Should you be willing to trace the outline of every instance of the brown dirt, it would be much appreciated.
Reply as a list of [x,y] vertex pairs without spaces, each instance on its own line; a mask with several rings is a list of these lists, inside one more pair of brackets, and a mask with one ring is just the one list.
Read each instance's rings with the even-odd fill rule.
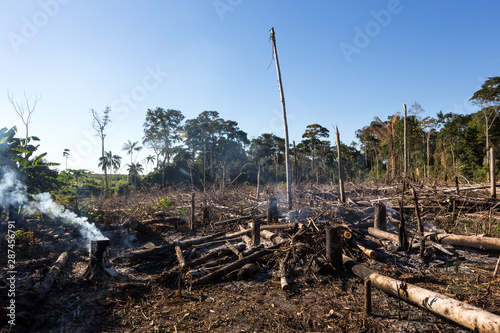
[[[348,272],[336,272],[330,267],[317,267],[325,253],[323,228],[327,224],[347,224],[361,233],[372,220],[373,210],[370,200],[381,199],[389,206],[397,207],[397,187],[378,188],[369,184],[357,185],[347,184],[348,195],[354,202],[339,205],[335,186],[302,186],[295,192],[301,206],[289,216],[305,222],[306,217],[317,217],[319,231],[309,231],[295,249],[290,274],[291,290],[282,292],[277,274],[278,262],[290,248],[277,250],[257,261],[260,271],[254,276],[244,279],[233,274],[208,285],[191,286],[189,277],[182,275],[180,293],[178,278],[157,282],[161,273],[175,268],[177,262],[174,252],[139,260],[134,254],[170,243],[176,239],[193,237],[188,232],[167,224],[150,224],[150,234],[137,234],[121,225],[132,217],[139,220],[151,219],[154,212],[158,210],[159,199],[168,197],[172,204],[169,210],[173,213],[186,212],[191,197],[189,192],[180,190],[150,192],[117,198],[99,199],[94,208],[105,212],[100,227],[111,241],[112,267],[120,274],[115,278],[110,277],[97,281],[87,281],[81,277],[88,262],[88,250],[78,245],[78,234],[69,228],[32,221],[22,227],[33,232],[26,248],[18,243],[17,321],[11,332],[466,332],[470,331],[377,290],[372,293],[373,314],[365,318],[364,313],[364,285],[360,279]],[[380,259],[369,260],[347,242],[343,249],[348,255],[381,273],[446,295],[500,315],[500,278],[492,279],[492,274],[498,255],[464,248],[444,246],[455,255],[449,256],[429,246],[425,263],[417,254],[376,247]],[[197,211],[196,236],[239,230],[237,224],[214,227],[212,222],[234,217],[265,213],[266,200],[253,200],[253,188],[241,187],[224,192],[197,193]],[[489,231],[494,236],[499,236],[498,207],[490,214],[491,203],[479,209],[461,208],[461,212],[451,212],[451,205],[444,204],[451,194],[428,195],[422,188],[421,205],[437,209],[426,208],[423,213],[426,230],[446,227],[450,231]],[[43,278],[60,253],[69,249],[69,260],[47,297],[38,300],[32,292],[33,285]],[[1,256],[2,306],[6,305],[6,262]],[[409,234],[415,233],[415,217],[408,210]],[[209,207],[210,221],[201,222],[201,206]],[[389,226],[393,231],[398,214],[389,209]],[[266,198],[272,193],[279,194],[282,189],[268,188]],[[486,196],[477,192],[470,199],[483,200]],[[280,208],[284,210],[284,197],[278,195]],[[3,312],[0,327],[8,328]],[[221,262],[236,260],[231,257],[217,259]],[[405,205],[412,203],[407,195]],[[2,238],[2,252],[6,244]]]

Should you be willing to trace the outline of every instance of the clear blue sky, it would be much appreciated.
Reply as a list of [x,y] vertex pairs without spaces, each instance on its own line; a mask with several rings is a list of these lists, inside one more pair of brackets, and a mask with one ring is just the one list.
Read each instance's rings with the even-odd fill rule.
[[[68,147],[71,151],[68,167],[99,171],[97,167],[100,145],[92,130],[90,108],[100,112],[110,105],[112,124],[106,137],[106,149],[122,156],[124,164],[130,160],[121,149],[124,141],[142,141],[144,120],[147,109],[159,107],[181,110],[188,120],[205,110],[217,110],[222,118],[235,120],[251,139],[267,131],[283,137],[280,100],[268,29],[275,27],[278,50],[288,114],[291,140],[300,141],[307,124],[318,123],[330,129],[335,125],[340,129],[342,141],[348,144],[355,140],[355,131],[369,124],[375,115],[384,119],[417,101],[427,111],[422,116],[435,116],[437,112],[471,113],[477,110],[467,101],[488,76],[499,76],[500,50],[498,23],[500,7],[499,1],[300,1],[200,0],[196,1],[62,0],[21,1],[5,0],[0,3],[0,127],[18,126],[20,136],[24,135],[24,127],[7,99],[7,88],[13,93],[16,100],[22,101],[24,93],[41,96],[30,125],[30,134],[41,138],[40,152],[49,152],[47,158],[64,166],[63,150]],[[142,150],[136,160],[142,161],[150,152]]]

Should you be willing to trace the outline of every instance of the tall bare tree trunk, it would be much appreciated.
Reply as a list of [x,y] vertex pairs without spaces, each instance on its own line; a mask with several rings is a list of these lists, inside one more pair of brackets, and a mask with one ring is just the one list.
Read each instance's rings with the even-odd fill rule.
[[283,90],[280,70],[276,44],[274,28],[271,28],[271,39],[273,44],[273,48],[275,59],[277,71],[279,87],[282,107],[284,125],[285,139],[285,155],[286,171],[287,193],[287,197],[288,207],[291,211],[292,207],[292,198],[291,187],[289,155],[289,140],[287,120],[286,113],[285,100]]
[[408,166],[408,162],[407,145],[407,109],[406,104],[403,103],[404,113],[404,159],[404,166],[403,177],[406,178],[408,170],[407,171]]

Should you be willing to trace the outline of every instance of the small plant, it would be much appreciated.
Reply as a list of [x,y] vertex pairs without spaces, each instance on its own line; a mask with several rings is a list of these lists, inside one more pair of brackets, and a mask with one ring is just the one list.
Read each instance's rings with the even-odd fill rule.
[[180,208],[176,209],[176,215],[181,216],[188,216],[190,209],[187,207],[182,207],[184,208]]
[[168,198],[163,198],[161,199],[160,199],[158,204],[157,205],[153,205],[153,208],[157,210],[167,211],[172,209],[173,207],[173,205],[170,199]]

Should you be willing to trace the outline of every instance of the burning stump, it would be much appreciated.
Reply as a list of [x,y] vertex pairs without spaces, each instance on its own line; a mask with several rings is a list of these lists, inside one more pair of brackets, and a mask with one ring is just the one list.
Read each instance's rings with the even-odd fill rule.
[[83,277],[87,279],[99,279],[109,275],[113,277],[117,274],[110,266],[109,260],[110,246],[110,239],[100,239],[98,240],[91,240],[90,244],[89,259],[89,263]]

